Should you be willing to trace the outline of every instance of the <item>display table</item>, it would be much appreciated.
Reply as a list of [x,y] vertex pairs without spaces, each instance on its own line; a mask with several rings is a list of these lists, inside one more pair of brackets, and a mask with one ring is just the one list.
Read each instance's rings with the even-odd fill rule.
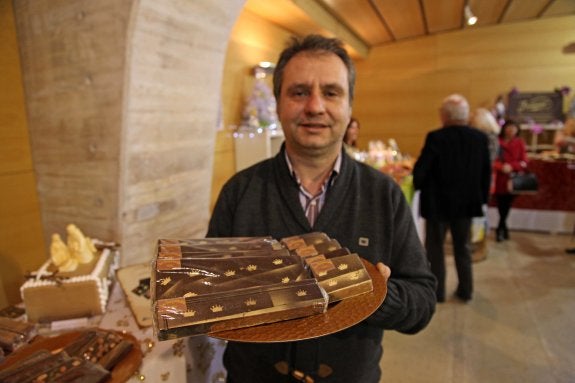
[[123,291],[119,283],[116,283],[109,301],[107,311],[102,317],[98,327],[105,329],[110,329],[129,332],[139,340],[144,354],[142,367],[128,382],[178,382],[210,383],[225,382],[225,371],[221,362],[225,342],[204,336],[184,338],[159,342],[154,336],[152,327],[139,328],[129,308]]
[[[556,233],[572,233],[575,222],[575,162],[563,160],[541,159],[530,159],[528,169],[537,175],[539,182],[539,190],[537,194],[531,195],[520,195],[515,200],[508,219],[508,225],[510,229],[540,231]],[[498,216],[495,201],[491,201],[488,214],[490,223],[493,228],[498,222]]]
[[[113,382],[172,382],[217,383],[226,381],[226,375],[222,360],[226,341],[205,336],[198,336],[158,342],[151,326],[139,327],[126,299],[124,292],[120,284],[116,281],[112,290],[108,303],[106,312],[102,315],[58,321],[38,325],[39,336],[29,346],[34,351],[41,349],[53,350],[48,345],[52,346],[61,338],[84,330],[96,328],[124,333],[141,348],[141,363],[132,364],[122,369],[128,373],[122,373],[120,377],[112,378]],[[66,343],[61,343],[56,347],[61,348]]]

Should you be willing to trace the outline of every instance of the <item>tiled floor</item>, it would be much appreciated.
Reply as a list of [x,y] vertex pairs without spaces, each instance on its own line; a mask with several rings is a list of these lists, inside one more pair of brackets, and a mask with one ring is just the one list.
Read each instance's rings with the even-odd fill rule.
[[[417,335],[405,335],[389,331],[385,333],[383,363],[383,382],[390,383],[487,383],[512,382],[575,383],[575,255],[567,255],[564,248],[575,246],[570,236],[521,232],[512,232],[510,241],[500,243],[488,242],[488,259],[474,264],[475,291],[473,300],[465,305],[453,299],[437,306],[437,311],[429,326]],[[452,257],[448,256],[448,293],[453,293],[457,283]]]

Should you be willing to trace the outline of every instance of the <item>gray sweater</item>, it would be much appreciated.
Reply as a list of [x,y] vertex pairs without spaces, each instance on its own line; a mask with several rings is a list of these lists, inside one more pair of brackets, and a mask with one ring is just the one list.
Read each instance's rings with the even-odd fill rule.
[[[277,239],[313,231],[323,232],[372,263],[383,262],[391,268],[392,275],[388,282],[388,293],[382,306],[365,321],[344,331],[315,339],[292,343],[254,344],[229,342],[224,358],[231,382],[265,382],[276,383],[290,380],[278,373],[274,365],[279,362],[287,362],[291,367],[309,374],[318,382],[350,382],[377,383],[380,379],[379,362],[383,352],[381,344],[384,328],[410,334],[418,332],[428,324],[435,310],[435,282],[414,224],[410,208],[397,184],[389,177],[370,167],[354,160],[344,153],[340,172],[328,192],[325,203],[313,228],[309,225],[298,198],[298,185],[289,172],[283,148],[274,158],[259,163],[238,173],[224,185],[215,207],[209,226],[207,237],[258,236],[269,235]],[[334,372],[322,380],[314,374],[321,364],[329,366]]]

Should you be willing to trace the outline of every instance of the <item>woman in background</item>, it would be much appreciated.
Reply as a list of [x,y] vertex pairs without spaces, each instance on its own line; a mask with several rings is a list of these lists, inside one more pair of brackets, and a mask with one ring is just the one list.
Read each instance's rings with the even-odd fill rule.
[[343,145],[347,153],[353,158],[357,159],[357,155],[359,151],[357,145],[357,141],[359,134],[360,123],[356,118],[352,117],[351,118],[347,126],[345,134],[343,140]]
[[[498,136],[500,132],[501,128],[492,112],[485,108],[477,108],[474,112],[471,118],[470,125],[475,128],[483,132],[488,138],[490,158],[492,164],[498,155],[499,151],[499,140]],[[485,217],[474,217],[472,223],[472,233],[471,238],[475,240],[472,242],[474,246],[472,256],[472,261],[475,262],[483,260],[487,258],[487,235],[490,226],[488,222],[487,213],[488,208],[486,203],[484,207]],[[494,194],[495,186],[495,175],[493,171],[490,186],[490,195]]]
[[343,140],[345,145],[355,148],[357,147],[357,141],[359,134],[359,130],[360,126],[359,122],[356,118],[352,117],[351,117],[350,121],[348,124]]
[[498,242],[509,239],[509,234],[506,222],[513,202],[516,196],[510,193],[508,187],[509,177],[510,173],[524,170],[527,166],[527,159],[526,146],[524,140],[519,137],[519,125],[510,119],[503,124],[499,136],[499,153],[493,163],[493,167],[495,171],[495,195],[499,216],[499,222],[496,231],[496,239]]
[[488,110],[484,108],[477,108],[473,114],[471,121],[471,126],[476,128],[483,132],[487,135],[489,140],[489,144],[490,160],[493,162],[498,155],[499,149],[499,141],[498,136],[501,130],[501,128],[497,122],[493,114]]

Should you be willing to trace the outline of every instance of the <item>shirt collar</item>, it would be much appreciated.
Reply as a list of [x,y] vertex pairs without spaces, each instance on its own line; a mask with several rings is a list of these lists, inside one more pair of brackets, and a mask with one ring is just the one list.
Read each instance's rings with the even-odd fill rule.
[[[327,183],[331,184],[335,178],[339,173],[341,169],[342,157],[342,152],[340,151],[337,157],[335,162],[331,173]],[[290,160],[286,149],[284,152],[285,158],[290,174],[296,182],[300,185],[301,183],[299,178],[296,173]]]

